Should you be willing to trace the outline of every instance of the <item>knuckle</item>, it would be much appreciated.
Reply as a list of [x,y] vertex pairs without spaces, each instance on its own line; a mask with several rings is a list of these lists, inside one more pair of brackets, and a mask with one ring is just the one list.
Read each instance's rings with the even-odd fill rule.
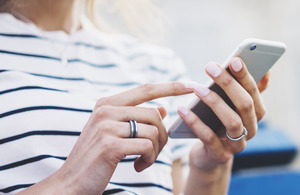
[[246,143],[247,143],[244,139],[240,141],[239,146],[239,147],[234,148],[233,153],[234,151],[234,155],[235,154],[239,153],[245,149],[246,145]]
[[254,83],[250,83],[249,85],[248,83],[247,92],[252,96],[253,96],[258,92],[258,88],[257,87]]
[[253,129],[248,130],[247,140],[248,138],[248,140],[252,138],[256,135],[258,128],[256,124]]
[[117,147],[114,143],[115,143],[114,139],[113,139],[109,137],[104,138],[106,139],[101,140],[101,148],[102,150],[107,152],[110,153],[111,151],[115,151]]
[[142,85],[141,84],[140,88],[142,91],[142,93],[147,94],[147,95],[152,97],[154,94],[154,87],[155,89],[154,84],[148,83],[146,83]]
[[256,112],[256,116],[258,121],[260,121],[264,116],[266,112],[266,110],[265,106],[263,106],[259,109],[260,110]]
[[161,121],[161,119],[162,121],[161,116],[159,112],[156,108],[149,108],[151,114],[154,118],[156,120]]
[[179,91],[180,87],[180,85],[183,85],[181,83],[177,82],[173,82],[169,83],[171,84],[171,91],[175,92]]
[[188,126],[189,126],[193,129],[195,129],[197,127],[198,119],[197,117],[192,117],[188,120],[187,121]]
[[251,131],[253,132],[248,132],[247,139],[248,140],[252,139],[256,134],[256,131]]
[[220,97],[216,95],[212,95],[211,97],[206,99],[206,102],[207,104],[212,106],[219,105],[221,101],[221,98]]
[[223,153],[221,153],[218,159],[218,163],[223,164],[224,164],[233,157],[226,152]]
[[167,132],[164,128],[162,132],[161,130],[161,136],[162,134],[161,139],[159,142],[161,143],[159,144],[164,146],[167,142],[168,140]]
[[125,158],[126,155],[122,153],[122,152],[121,148],[124,147],[121,142],[117,140],[117,139],[113,137],[107,136],[106,138],[101,141],[101,145],[100,147],[102,151],[106,157],[106,160],[110,161],[108,162],[114,161],[112,162],[117,162],[122,159]]
[[254,106],[254,104],[252,98],[248,98],[247,100],[244,100],[242,104],[240,109],[241,109],[242,112],[249,112],[253,110]]
[[100,107],[104,105],[109,105],[109,99],[111,98],[107,97],[104,97],[100,99],[96,102],[96,107],[95,105],[96,108]]
[[98,125],[98,129],[101,131],[98,131],[102,133],[101,134],[108,132],[112,127],[112,125],[109,121],[105,120],[101,121]]
[[146,153],[152,153],[154,151],[154,147],[152,141],[148,140],[145,140],[143,144],[144,149]]
[[99,118],[103,118],[109,115],[110,111],[109,107],[107,106],[103,106],[96,108],[94,111],[94,113],[95,117]]
[[221,81],[222,86],[226,87],[230,85],[233,81],[234,80],[233,77],[229,76],[227,76],[222,80]]
[[156,139],[159,135],[159,131],[157,127],[155,126],[151,126],[150,131],[151,131],[151,135]]
[[215,136],[211,133],[207,133],[209,134],[206,134],[204,139],[203,142],[208,145],[213,145],[215,142],[215,138],[214,140]]
[[228,128],[229,129],[232,131],[240,131],[242,127],[242,122],[240,118],[236,117],[232,117],[232,118],[229,123]]

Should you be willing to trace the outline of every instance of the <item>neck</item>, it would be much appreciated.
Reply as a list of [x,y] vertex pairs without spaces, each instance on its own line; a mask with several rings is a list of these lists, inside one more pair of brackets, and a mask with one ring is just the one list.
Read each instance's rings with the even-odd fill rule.
[[20,0],[17,0],[18,3],[14,3],[10,1],[7,6],[5,6],[6,12],[10,12],[16,17],[21,20],[28,20],[26,22],[30,21],[36,25],[39,29],[46,31],[55,31],[60,30],[64,31],[69,34],[80,28],[80,23],[79,18],[80,14],[81,0],[32,0],[30,1],[26,0],[22,3],[19,3]]

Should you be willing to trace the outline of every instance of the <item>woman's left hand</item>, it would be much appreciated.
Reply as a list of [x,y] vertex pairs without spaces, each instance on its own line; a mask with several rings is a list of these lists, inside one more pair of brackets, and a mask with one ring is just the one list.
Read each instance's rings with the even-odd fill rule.
[[194,146],[190,154],[190,167],[199,170],[212,173],[219,165],[230,164],[228,167],[230,167],[234,154],[238,153],[244,149],[246,145],[246,141],[250,139],[256,134],[257,128],[257,122],[265,115],[265,108],[260,93],[262,91],[267,87],[269,74],[264,77],[261,82],[257,85],[240,58],[233,58],[231,61],[230,67],[233,77],[223,68],[215,63],[209,63],[206,67],[206,72],[226,93],[233,103],[237,110],[234,110],[228,106],[220,96],[203,85],[199,85],[195,88],[195,92],[198,97],[209,106],[223,123],[229,136],[233,138],[239,138],[243,133],[245,127],[248,132],[247,136],[238,141],[232,141],[227,136],[219,137],[192,112],[188,109],[184,107],[179,108],[179,113],[187,125],[192,129],[195,134],[201,141]]

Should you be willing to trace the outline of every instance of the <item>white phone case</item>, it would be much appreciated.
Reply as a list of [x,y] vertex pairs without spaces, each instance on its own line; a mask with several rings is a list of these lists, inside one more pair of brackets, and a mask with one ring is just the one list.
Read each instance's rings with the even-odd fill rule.
[[[262,78],[281,56],[282,56],[286,49],[286,47],[284,43],[272,41],[249,38],[241,42],[231,56],[221,65],[230,72],[228,67],[231,59],[234,57],[239,57],[243,60],[246,65],[248,70],[253,77],[257,84]],[[226,130],[222,123],[209,107],[203,102],[198,98],[190,104],[189,108],[207,125],[219,136],[225,135]],[[195,135],[180,117],[178,118],[169,129],[169,137],[174,138],[196,138]],[[231,108],[235,109],[234,105],[223,90],[211,79],[206,86],[220,95]]]

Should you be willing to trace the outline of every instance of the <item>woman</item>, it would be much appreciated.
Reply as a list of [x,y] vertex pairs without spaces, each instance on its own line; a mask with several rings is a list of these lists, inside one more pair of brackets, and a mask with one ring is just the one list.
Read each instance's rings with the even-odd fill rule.
[[[233,155],[244,148],[247,140],[255,135],[257,128],[257,121],[263,117],[265,111],[259,92],[266,88],[267,76],[257,86],[242,61],[237,58],[232,59],[230,67],[233,77],[215,63],[209,63],[206,67],[206,71],[210,77],[224,89],[236,107],[237,112],[233,111],[219,96],[202,85],[174,81],[183,78],[181,62],[168,50],[144,44],[130,37],[118,35],[110,35],[99,31],[88,21],[80,18],[84,8],[88,7],[94,1],[72,0],[51,1],[47,0],[31,1],[23,1],[1,0],[0,26],[1,108],[0,120],[1,130],[0,191],[4,193],[37,194],[112,194],[116,193],[131,194],[167,194],[183,192],[187,194],[226,194],[230,177]],[[190,171],[184,189],[178,188],[181,184],[178,177],[174,178],[172,183],[171,172],[176,173],[180,166],[172,154],[178,145],[178,140],[167,140],[167,132],[163,120],[174,105],[169,104],[180,99],[178,96],[167,100],[160,97],[177,96],[193,92],[209,106],[210,106],[224,124],[230,137],[237,138],[244,134],[244,126],[249,134],[239,141],[233,141],[226,137],[220,138],[186,107],[180,106],[177,112],[190,127],[199,139],[193,146],[189,156]]]

